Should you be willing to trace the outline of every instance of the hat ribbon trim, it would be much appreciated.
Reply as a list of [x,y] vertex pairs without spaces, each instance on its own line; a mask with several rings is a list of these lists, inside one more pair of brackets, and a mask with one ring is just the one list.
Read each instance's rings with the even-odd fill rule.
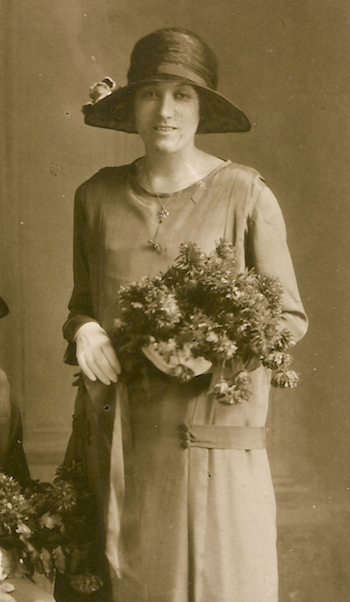
[[203,87],[207,88],[208,86],[204,79],[182,64],[165,63],[161,63],[158,67],[157,72],[154,76],[168,75],[180,77],[182,79],[186,79],[193,83]]

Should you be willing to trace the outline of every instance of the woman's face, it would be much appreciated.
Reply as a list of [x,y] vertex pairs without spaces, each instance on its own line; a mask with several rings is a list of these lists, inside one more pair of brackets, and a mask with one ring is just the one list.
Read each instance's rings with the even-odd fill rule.
[[200,117],[200,104],[198,94],[193,86],[176,82],[163,82],[161,83],[148,84],[136,90],[134,109],[135,121],[137,130],[145,145],[146,150],[155,150],[170,154],[178,152],[194,144],[194,137],[198,128]]

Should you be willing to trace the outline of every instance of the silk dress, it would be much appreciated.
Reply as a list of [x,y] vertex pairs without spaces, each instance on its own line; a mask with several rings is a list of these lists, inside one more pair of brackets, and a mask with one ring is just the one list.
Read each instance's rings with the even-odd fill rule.
[[[106,548],[115,602],[276,602],[278,598],[275,501],[264,437],[271,376],[270,371],[261,366],[251,372],[251,395],[249,401],[234,406],[220,405],[208,391],[210,378],[201,374],[185,385],[164,374],[146,360],[142,372],[130,382],[107,386],[85,379],[77,395],[75,422],[70,447],[83,449],[92,485],[99,497],[104,519]],[[298,341],[306,332],[307,320],[300,298],[287,244],[284,220],[274,195],[256,170],[227,161],[197,183],[172,195],[155,196],[146,191],[136,182],[134,164],[103,169],[78,188],[75,201],[74,288],[63,333],[69,343],[65,361],[74,363],[74,336],[80,325],[91,320],[97,320],[108,333],[112,333],[114,320],[120,315],[117,298],[119,287],[166,270],[178,255],[180,242],[195,241],[208,254],[222,237],[234,243],[238,269],[254,268],[259,273],[279,278],[283,289],[283,323]],[[160,201],[170,214],[159,224]],[[85,426],[79,428],[79,417]]]

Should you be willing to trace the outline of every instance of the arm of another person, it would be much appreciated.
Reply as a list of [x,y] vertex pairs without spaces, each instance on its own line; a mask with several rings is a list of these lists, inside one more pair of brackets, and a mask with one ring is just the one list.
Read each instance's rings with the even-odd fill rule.
[[256,203],[250,220],[248,232],[248,251],[250,267],[254,267],[257,273],[268,276],[278,278],[283,290],[282,304],[284,327],[290,331],[295,341],[300,340],[305,334],[308,328],[308,320],[300,297],[294,270],[287,242],[286,228],[282,213],[276,198],[267,186],[261,181],[261,192]]
[[12,578],[10,577],[2,583],[7,584],[11,584],[14,588],[11,593],[7,593],[0,588],[0,602],[55,602],[54,596],[45,591],[40,587],[36,585],[33,581],[26,577],[20,577]]
[[108,335],[96,319],[94,315],[90,277],[90,266],[89,257],[94,252],[88,244],[91,239],[83,206],[83,187],[80,187],[76,193],[74,213],[74,287],[69,304],[70,313],[66,322],[63,327],[64,336],[69,343],[65,358],[66,363],[78,364],[85,375],[92,381],[99,380],[107,385],[117,381],[117,377],[120,372],[120,365]]

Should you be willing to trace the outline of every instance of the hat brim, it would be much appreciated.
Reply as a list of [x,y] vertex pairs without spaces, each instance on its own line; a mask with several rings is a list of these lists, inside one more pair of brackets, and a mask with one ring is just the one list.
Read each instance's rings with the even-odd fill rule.
[[137,133],[132,113],[133,99],[133,92],[139,87],[151,83],[159,83],[173,79],[191,85],[197,89],[200,97],[203,101],[201,118],[197,133],[220,133],[247,132],[252,128],[249,120],[241,110],[222,95],[214,90],[197,84],[185,78],[166,78],[162,77],[145,80],[119,88],[107,96],[94,103],[88,103],[83,106],[84,120],[87,125],[132,133]]

